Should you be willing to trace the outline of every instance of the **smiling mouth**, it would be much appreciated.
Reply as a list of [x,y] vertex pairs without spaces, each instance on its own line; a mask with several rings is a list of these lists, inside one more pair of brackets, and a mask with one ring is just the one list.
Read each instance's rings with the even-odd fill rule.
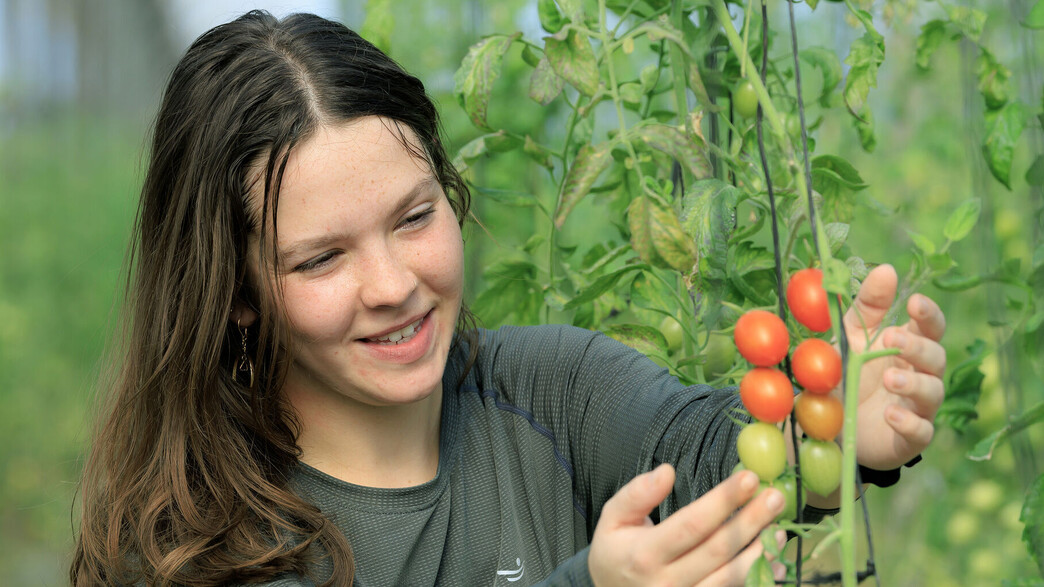
[[396,345],[406,342],[413,338],[420,329],[423,322],[427,315],[397,331],[392,332],[378,338],[367,338],[362,340],[366,342],[379,344]]

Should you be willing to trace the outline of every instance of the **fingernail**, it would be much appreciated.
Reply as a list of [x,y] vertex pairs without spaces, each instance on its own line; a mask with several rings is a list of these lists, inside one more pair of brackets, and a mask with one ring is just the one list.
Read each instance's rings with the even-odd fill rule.
[[894,387],[901,389],[906,387],[907,383],[907,379],[905,375],[900,373],[895,373],[892,378]]
[[740,485],[742,490],[747,491],[752,491],[758,484],[758,480],[757,475],[751,472],[744,472],[740,481]]
[[768,495],[766,499],[766,505],[773,513],[777,513],[783,509],[784,503],[784,498],[780,491],[775,489],[767,490]]
[[905,419],[905,414],[898,410],[893,409],[889,412],[888,417],[891,422],[898,425],[902,423]]
[[786,577],[786,567],[781,563],[777,562],[773,562],[771,566],[773,573],[774,579],[777,581],[783,581]]
[[786,531],[782,530],[778,530],[775,534],[776,541],[780,549],[782,549],[786,542],[786,535],[787,537]]
[[900,333],[896,333],[892,338],[894,348],[900,348],[904,347],[906,342],[906,338],[904,334]]

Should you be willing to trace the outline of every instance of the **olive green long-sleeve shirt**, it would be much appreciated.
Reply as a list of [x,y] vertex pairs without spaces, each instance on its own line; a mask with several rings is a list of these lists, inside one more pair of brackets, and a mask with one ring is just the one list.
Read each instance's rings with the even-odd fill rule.
[[[587,548],[603,505],[626,481],[667,461],[679,471],[673,492],[651,516],[658,521],[701,495],[728,476],[736,462],[735,442],[739,429],[727,416],[740,403],[734,390],[716,390],[708,386],[686,387],[640,353],[599,333],[566,326],[538,326],[481,330],[477,360],[460,387],[456,385],[468,351],[459,347],[452,352],[445,372],[438,474],[421,486],[398,489],[368,488],[345,483],[302,464],[292,480],[296,491],[315,505],[346,534],[354,552],[356,586],[462,586],[587,585],[591,582],[587,566]],[[295,576],[272,583],[281,586],[310,584]],[[329,569],[317,569],[319,578],[329,576]]]

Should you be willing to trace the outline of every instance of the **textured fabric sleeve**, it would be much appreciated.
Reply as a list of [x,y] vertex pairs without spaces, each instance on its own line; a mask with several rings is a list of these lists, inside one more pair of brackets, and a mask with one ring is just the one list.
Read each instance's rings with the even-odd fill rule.
[[556,568],[553,573],[534,587],[594,587],[589,571],[588,562],[589,549],[585,548]]

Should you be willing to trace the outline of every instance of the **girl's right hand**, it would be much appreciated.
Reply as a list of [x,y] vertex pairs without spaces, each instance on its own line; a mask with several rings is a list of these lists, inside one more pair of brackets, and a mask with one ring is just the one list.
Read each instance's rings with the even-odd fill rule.
[[[698,585],[702,586],[743,585],[750,567],[763,551],[762,542],[756,539],[784,507],[783,495],[776,489],[767,489],[751,500],[759,485],[757,476],[749,471],[738,471],[702,497],[685,506],[657,525],[653,525],[648,515],[671,491],[675,476],[673,468],[665,464],[631,480],[606,502],[592,538],[588,558],[589,573],[597,587],[641,585]],[[772,564],[778,579],[782,577],[784,568],[778,562]],[[781,530],[775,535],[782,549],[786,534]],[[734,515],[735,509],[748,504]]]

